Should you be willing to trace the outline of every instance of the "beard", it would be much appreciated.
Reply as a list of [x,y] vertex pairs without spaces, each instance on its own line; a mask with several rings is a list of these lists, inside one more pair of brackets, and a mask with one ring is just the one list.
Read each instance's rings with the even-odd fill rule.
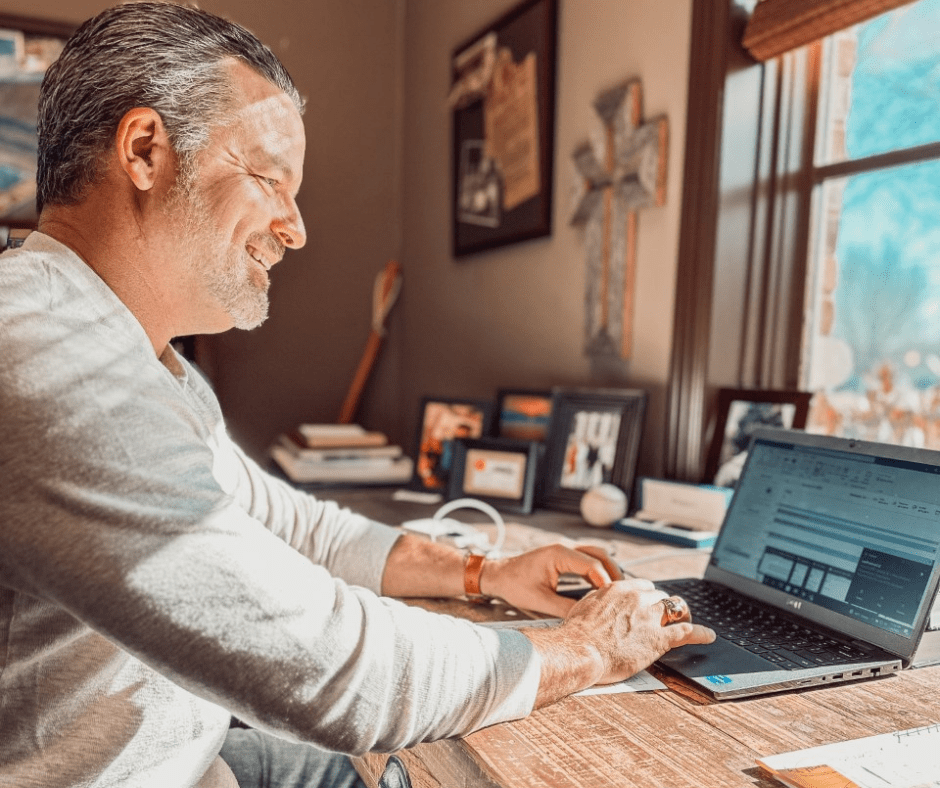
[[268,316],[269,304],[268,292],[270,284],[267,274],[248,253],[246,245],[270,249],[279,248],[279,244],[266,233],[252,233],[240,248],[233,245],[220,228],[213,226],[208,203],[198,184],[198,174],[193,164],[182,164],[175,188],[169,199],[170,210],[174,218],[181,226],[181,238],[194,240],[187,252],[190,281],[201,288],[230,318],[234,327],[247,330],[260,326]]

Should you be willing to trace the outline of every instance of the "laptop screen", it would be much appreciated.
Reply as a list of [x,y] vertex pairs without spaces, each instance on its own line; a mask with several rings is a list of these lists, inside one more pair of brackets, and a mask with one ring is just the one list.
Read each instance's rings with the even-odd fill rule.
[[[824,445],[803,445],[803,442],[839,445],[837,440],[808,435],[790,442],[783,438],[755,437],[750,446],[747,462],[712,555],[711,565],[787,594],[789,607],[800,609],[802,600],[901,637],[913,638],[940,552],[940,466],[901,458],[906,452],[899,449],[884,457],[871,449],[878,445],[844,441],[847,446],[864,448],[858,451],[843,451]],[[907,456],[919,456],[907,449]]]

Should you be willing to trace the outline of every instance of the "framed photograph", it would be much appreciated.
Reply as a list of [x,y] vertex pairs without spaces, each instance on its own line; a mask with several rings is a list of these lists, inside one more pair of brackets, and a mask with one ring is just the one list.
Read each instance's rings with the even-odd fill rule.
[[454,50],[452,61],[452,86],[449,102],[452,108],[452,201],[453,255],[457,257],[550,234],[552,213],[557,11],[557,0],[526,0]]
[[[777,390],[756,390],[719,388],[716,420],[707,458],[704,476],[705,483],[718,483],[722,486],[732,486],[740,470],[752,432],[757,427],[763,426],[801,429],[805,427],[812,394],[808,392]],[[719,478],[719,470],[724,468],[723,479]]]
[[497,393],[497,414],[495,436],[503,438],[530,441],[546,441],[549,427],[552,403],[552,392],[548,390],[508,389],[500,389]]
[[487,400],[426,397],[421,400],[416,443],[414,474],[411,486],[420,490],[446,493],[454,460],[456,439],[477,439],[490,434],[494,404]]
[[547,507],[577,512],[584,492],[600,483],[611,483],[628,493],[632,492],[647,399],[645,391],[630,389],[555,389],[554,394],[543,482],[543,502]]
[[38,146],[37,126],[39,88],[46,70],[61,52],[66,40],[75,29],[75,25],[0,13],[0,227],[5,238],[10,228],[35,228],[38,218],[35,205]]
[[498,509],[519,514],[527,514],[532,512],[539,455],[543,445],[536,441],[525,441],[497,438],[484,438],[475,440],[458,439],[455,444],[454,462],[449,482],[448,498],[472,497],[489,503]]

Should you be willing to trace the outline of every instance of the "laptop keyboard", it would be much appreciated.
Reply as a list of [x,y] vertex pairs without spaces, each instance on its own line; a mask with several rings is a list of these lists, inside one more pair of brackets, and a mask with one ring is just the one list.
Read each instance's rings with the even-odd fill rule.
[[838,665],[870,660],[872,656],[862,649],[801,624],[708,581],[697,580],[656,583],[664,591],[682,596],[689,605],[694,621],[710,627],[721,637],[788,670],[816,667],[822,665]]

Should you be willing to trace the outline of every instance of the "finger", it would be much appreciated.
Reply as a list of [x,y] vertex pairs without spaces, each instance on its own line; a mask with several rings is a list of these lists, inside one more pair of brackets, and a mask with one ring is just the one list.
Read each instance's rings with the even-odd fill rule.
[[575,549],[580,552],[584,553],[598,559],[602,562],[609,577],[613,580],[620,580],[624,579],[624,575],[617,563],[613,559],[604,549],[593,545],[578,545]]
[[716,633],[711,629],[701,625],[683,622],[662,628],[663,632],[666,636],[670,649],[689,644],[709,644],[715,641]]
[[559,574],[567,572],[575,574],[586,579],[596,588],[608,585],[613,581],[604,562],[594,554],[577,547],[573,549],[566,549],[560,553],[556,567]]

